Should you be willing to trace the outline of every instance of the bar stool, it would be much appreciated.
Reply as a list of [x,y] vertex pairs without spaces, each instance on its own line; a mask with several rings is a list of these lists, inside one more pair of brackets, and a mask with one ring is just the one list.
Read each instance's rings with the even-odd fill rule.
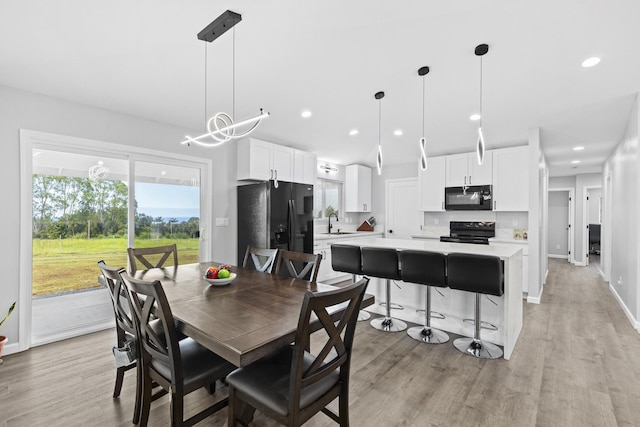
[[[331,244],[331,252],[332,268],[334,271],[350,273],[352,274],[352,281],[354,284],[357,280],[357,275],[363,275],[362,269],[361,250],[359,246],[338,244]],[[360,310],[357,319],[359,321],[364,321],[370,319],[370,314],[364,310]]]
[[475,293],[475,332],[473,338],[460,338],[455,340],[453,344],[457,349],[466,354],[479,358],[487,358],[494,359],[503,356],[503,351],[494,344],[481,340],[480,334],[481,328],[481,294],[502,296],[504,292],[504,276],[502,263],[499,257],[473,254],[451,253],[448,256],[448,283],[450,288]]
[[443,331],[431,327],[431,286],[447,287],[446,272],[446,257],[444,254],[426,251],[412,250],[403,250],[400,254],[402,281],[407,282],[426,285],[425,310],[425,317],[424,326],[420,327],[413,327],[407,330],[408,335],[413,339],[427,343],[436,344],[444,343],[449,340],[449,336]]
[[390,314],[391,306],[391,280],[398,280],[402,278],[399,269],[398,253],[396,249],[364,247],[361,249],[362,255],[362,270],[365,275],[378,278],[386,279],[386,317],[373,319],[370,324],[377,329],[386,332],[397,332],[405,330],[407,327],[406,323],[396,319],[392,319]]

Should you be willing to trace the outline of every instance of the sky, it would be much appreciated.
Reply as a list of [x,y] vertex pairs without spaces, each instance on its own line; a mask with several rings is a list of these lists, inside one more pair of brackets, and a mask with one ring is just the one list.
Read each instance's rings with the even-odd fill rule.
[[183,219],[200,216],[200,204],[199,187],[136,182],[136,199],[138,207],[138,212],[155,217],[161,216],[166,219],[170,218]]

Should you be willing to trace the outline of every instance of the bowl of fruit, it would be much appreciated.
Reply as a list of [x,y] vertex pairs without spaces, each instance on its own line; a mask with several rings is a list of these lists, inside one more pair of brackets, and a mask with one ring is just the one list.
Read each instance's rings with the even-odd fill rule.
[[225,286],[231,283],[236,277],[236,273],[231,273],[231,266],[224,264],[219,266],[212,266],[207,269],[205,273],[204,278],[210,285],[215,286]]

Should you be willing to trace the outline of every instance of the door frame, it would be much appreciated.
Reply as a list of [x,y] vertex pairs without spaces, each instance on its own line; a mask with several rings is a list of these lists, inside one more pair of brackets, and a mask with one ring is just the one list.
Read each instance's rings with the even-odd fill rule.
[[[588,212],[588,199],[589,190],[596,189],[601,189],[601,191],[603,187],[601,183],[600,185],[592,185],[583,187],[583,205],[582,220],[584,227],[583,232],[583,238],[581,243],[583,252],[585,255],[584,267],[589,265],[589,245]],[[601,250],[602,248],[602,228],[601,226]]]
[[[390,234],[389,231],[390,206],[389,201],[389,195],[391,191],[391,185],[395,184],[406,183],[414,183],[416,186],[416,197],[418,197],[419,185],[419,181],[417,177],[412,178],[389,179],[385,180],[385,238],[391,238],[395,237]],[[419,228],[422,223],[422,221],[419,215],[423,215],[423,212],[419,211],[419,205],[416,211],[416,233],[419,232]]]
[[[32,177],[33,173],[32,150],[36,148],[72,152],[80,154],[102,154],[106,157],[126,158],[129,162],[129,177],[135,176],[132,172],[134,161],[162,162],[172,165],[201,168],[200,195],[200,241],[200,261],[210,259],[211,226],[211,211],[212,203],[211,188],[212,164],[211,160],[174,153],[164,152],[144,148],[31,130],[20,129],[20,234],[19,267],[20,276],[19,285],[19,302],[18,351],[28,350],[32,344],[32,247],[33,211]],[[130,187],[129,192],[130,208],[134,187]],[[133,244],[133,236],[128,232],[129,245]],[[133,210],[129,208],[129,221],[133,215]]]
[[[574,232],[575,228],[575,188],[571,187],[564,187],[560,188],[549,188],[547,192],[569,192],[569,202],[568,216],[569,214],[568,222],[569,226],[568,239],[568,249],[569,253],[567,257],[567,263],[575,264]],[[548,217],[548,211],[549,207],[547,202],[547,219]],[[547,257],[549,257],[548,248],[547,249]],[[546,237],[548,241],[548,236],[546,236]]]

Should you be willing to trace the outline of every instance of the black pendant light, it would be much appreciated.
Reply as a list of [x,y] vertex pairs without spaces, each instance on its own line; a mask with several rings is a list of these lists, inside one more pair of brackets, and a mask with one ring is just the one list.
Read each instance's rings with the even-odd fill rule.
[[420,167],[422,171],[427,170],[427,159],[426,148],[425,125],[425,78],[426,74],[428,74],[430,70],[428,66],[423,66],[418,71],[418,75],[422,77],[423,83],[423,93],[422,116],[422,136],[419,141],[420,157]]
[[480,57],[480,123],[478,129],[478,134],[477,149],[476,149],[478,164],[482,166],[485,152],[485,145],[482,127],[483,117],[483,108],[482,85],[482,58],[488,51],[490,47],[486,44],[481,44],[475,47],[475,55]]
[[382,161],[381,138],[381,100],[385,95],[383,91],[379,91],[374,95],[375,99],[379,101],[379,114],[378,125],[379,123],[378,130],[378,142],[377,157],[376,159],[378,175],[381,175],[382,169],[382,165],[383,161]]

